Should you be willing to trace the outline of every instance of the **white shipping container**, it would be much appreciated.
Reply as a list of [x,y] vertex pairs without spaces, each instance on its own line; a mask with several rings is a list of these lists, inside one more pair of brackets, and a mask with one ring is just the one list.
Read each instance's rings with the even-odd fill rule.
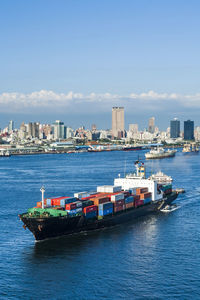
[[105,186],[98,186],[97,188],[97,192],[104,193],[105,191]]
[[91,195],[87,192],[80,192],[78,193],[74,193],[74,197],[81,199],[82,198],[88,197]]
[[112,195],[111,197],[111,201],[114,202],[118,200],[123,200],[124,198],[124,194],[122,193],[118,193],[120,194]]
[[82,212],[82,208],[77,208],[76,211],[77,213]]
[[110,185],[106,185],[104,186],[98,186],[97,188],[97,192],[108,193],[112,193],[116,192],[121,191],[121,186],[114,186]]
[[121,190],[121,186],[106,186],[105,188],[105,192],[110,193],[120,192]]

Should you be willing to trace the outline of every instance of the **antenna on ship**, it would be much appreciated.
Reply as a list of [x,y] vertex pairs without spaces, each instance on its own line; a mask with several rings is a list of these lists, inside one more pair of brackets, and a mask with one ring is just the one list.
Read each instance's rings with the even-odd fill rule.
[[40,190],[42,194],[42,209],[44,209],[44,196],[45,188],[43,185]]

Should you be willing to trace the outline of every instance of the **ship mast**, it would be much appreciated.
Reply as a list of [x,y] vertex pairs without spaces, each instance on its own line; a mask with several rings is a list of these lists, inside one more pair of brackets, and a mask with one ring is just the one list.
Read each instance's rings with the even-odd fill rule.
[[44,195],[45,189],[43,185],[40,190],[42,194],[42,209],[44,209]]

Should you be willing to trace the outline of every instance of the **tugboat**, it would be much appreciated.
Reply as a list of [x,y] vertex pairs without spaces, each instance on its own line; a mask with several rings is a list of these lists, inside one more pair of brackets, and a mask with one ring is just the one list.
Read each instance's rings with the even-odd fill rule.
[[48,198],[44,198],[45,187],[41,187],[42,197],[42,201],[38,202],[36,207],[28,209],[28,211],[19,215],[19,217],[24,224],[24,229],[28,228],[33,234],[37,242],[47,239],[53,238],[70,234],[104,228],[130,221],[146,215],[158,212],[166,206],[171,204],[177,197],[178,193],[172,190],[172,184],[158,183],[154,178],[146,178],[146,170],[143,163],[135,161],[136,173],[127,174],[124,178],[120,176],[114,180],[114,186],[101,186],[97,187],[97,192],[79,192],[70,197],[68,196]]

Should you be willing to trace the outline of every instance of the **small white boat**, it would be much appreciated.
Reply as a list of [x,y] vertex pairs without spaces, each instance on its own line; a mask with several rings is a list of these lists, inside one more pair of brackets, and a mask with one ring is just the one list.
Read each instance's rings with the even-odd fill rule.
[[179,208],[181,207],[175,204],[171,204],[173,205],[167,205],[162,209],[159,211],[166,213],[174,211],[178,209]]

